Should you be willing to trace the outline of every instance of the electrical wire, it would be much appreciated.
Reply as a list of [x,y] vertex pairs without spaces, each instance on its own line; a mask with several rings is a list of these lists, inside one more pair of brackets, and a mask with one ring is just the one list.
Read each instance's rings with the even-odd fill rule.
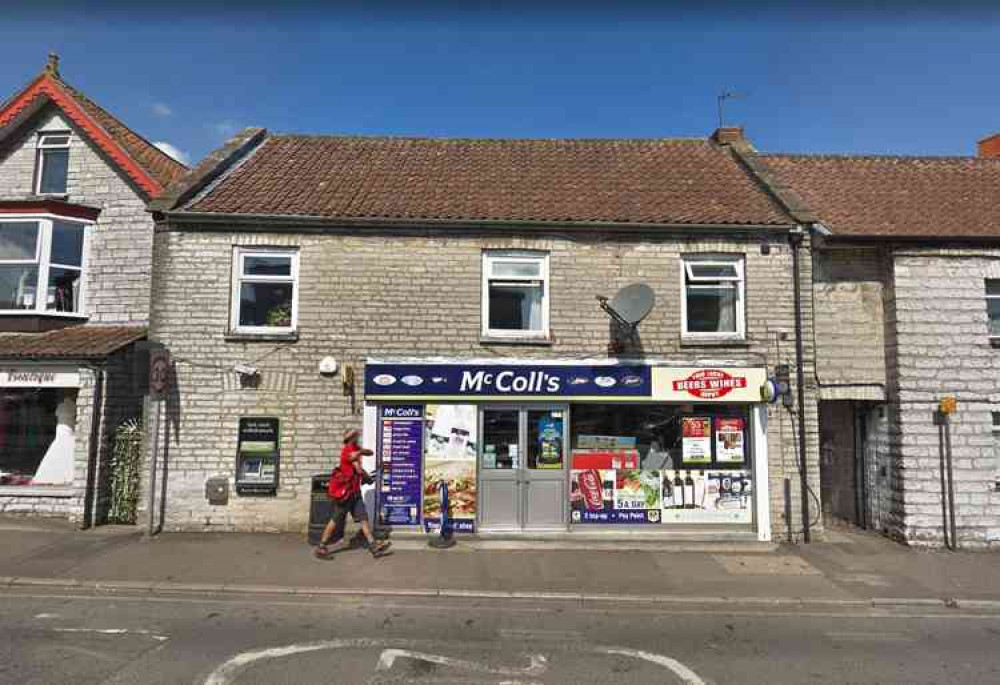
[[[805,483],[806,490],[815,503],[816,509],[816,518],[810,520],[810,527],[818,525],[822,517],[822,508],[821,501],[809,484],[807,479]],[[803,458],[798,448],[797,440],[792,439],[793,449],[796,459],[796,463],[801,475],[804,465],[802,460]],[[795,413],[792,407],[785,405],[792,425],[792,434],[795,435],[797,430]],[[804,526],[796,534],[802,535],[806,531]]]

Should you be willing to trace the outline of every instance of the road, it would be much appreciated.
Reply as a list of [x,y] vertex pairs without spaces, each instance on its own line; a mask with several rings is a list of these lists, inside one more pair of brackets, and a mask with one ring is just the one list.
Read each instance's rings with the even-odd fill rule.
[[555,602],[470,599],[370,598],[359,600],[281,596],[99,594],[35,588],[0,592],[0,684],[107,685],[186,683],[194,685],[323,684],[559,685],[680,683],[726,685],[828,683],[847,684],[1000,683],[1000,616],[917,607],[904,610],[845,609],[799,610],[714,606]]

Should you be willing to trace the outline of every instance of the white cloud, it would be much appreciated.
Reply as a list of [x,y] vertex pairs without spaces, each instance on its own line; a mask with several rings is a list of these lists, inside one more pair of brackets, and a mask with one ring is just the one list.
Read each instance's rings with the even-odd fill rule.
[[159,141],[161,142],[154,142],[153,145],[160,150],[176,160],[186,165],[189,164],[190,160],[189,155],[183,152],[168,142]]
[[154,115],[165,118],[173,115],[173,111],[167,104],[160,102],[156,102],[151,105],[151,109]]
[[234,120],[224,120],[211,125],[211,129],[218,135],[227,139],[239,131],[241,127]]

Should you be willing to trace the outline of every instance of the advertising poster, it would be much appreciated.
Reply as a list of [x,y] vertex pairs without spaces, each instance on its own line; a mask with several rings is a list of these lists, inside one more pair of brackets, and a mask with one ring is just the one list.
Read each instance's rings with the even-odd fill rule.
[[716,457],[717,462],[738,463],[744,462],[744,445],[745,423],[743,418],[715,418],[715,427]]
[[751,523],[753,507],[752,496],[752,479],[750,471],[704,471],[662,470],[662,520],[666,523]]
[[421,520],[421,503],[424,439],[424,425],[423,408],[419,405],[380,406],[380,422],[377,451],[381,464],[381,476],[379,490],[379,523],[385,525],[419,525]]
[[425,406],[425,461],[423,488],[423,511],[425,528],[430,529],[440,525],[441,509],[440,482],[448,483],[451,525],[455,532],[474,532],[475,526],[477,494],[476,461],[478,437],[478,420],[476,407],[472,405],[441,404]]
[[684,462],[693,463],[709,463],[711,459],[711,419],[707,417],[682,417],[682,457]]
[[622,524],[659,523],[661,519],[660,484],[660,473],[656,471],[645,471],[634,469],[615,469],[573,468],[571,472],[571,519],[573,523],[598,524]]
[[562,446],[563,438],[563,419],[560,412],[558,416],[553,412],[542,416],[538,420],[538,448],[536,464],[538,468],[546,469],[551,468],[558,469],[562,467],[563,450]]

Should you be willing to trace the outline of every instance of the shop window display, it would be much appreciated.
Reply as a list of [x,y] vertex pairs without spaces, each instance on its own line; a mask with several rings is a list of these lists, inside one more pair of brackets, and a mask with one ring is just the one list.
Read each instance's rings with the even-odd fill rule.
[[[63,391],[51,389],[19,388],[0,388],[0,485],[27,485],[40,483],[35,476],[41,471],[53,473],[52,464],[61,460],[61,453],[65,451],[58,435],[57,427],[70,422],[58,418],[60,405],[72,404],[73,421],[75,422],[75,402]],[[44,482],[54,482],[51,477],[43,477]],[[72,446],[70,446],[70,461],[72,457]]]
[[679,406],[577,405],[573,407],[571,442],[571,521],[575,523],[614,524],[715,523],[748,524],[752,522],[752,476],[748,438],[748,415],[744,407],[721,405]]

